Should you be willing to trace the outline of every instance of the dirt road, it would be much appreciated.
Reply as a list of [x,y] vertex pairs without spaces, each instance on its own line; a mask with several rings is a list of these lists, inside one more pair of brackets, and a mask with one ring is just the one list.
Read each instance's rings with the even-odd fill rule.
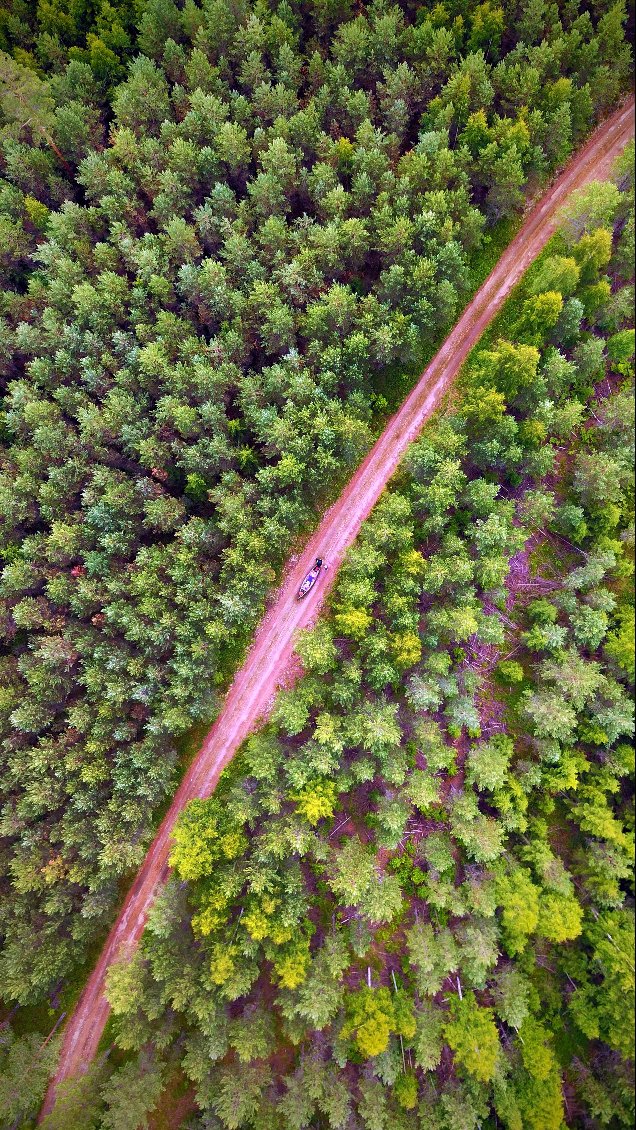
[[[600,127],[528,215],[518,233],[398,412],[394,415],[334,505],[329,510],[284,583],[259,628],[249,654],[231,686],[221,712],[181,784],[140,869],[66,1029],[58,1069],[45,1100],[43,1114],[52,1108],[57,1083],[85,1069],[93,1058],[110,1011],[103,994],[106,970],[119,953],[131,951],[140,939],[149,907],[167,876],[171,831],[180,812],[192,798],[211,795],[221,773],[259,718],[263,717],[292,657],[295,632],[313,622],[345,554],[403,456],[457,374],[465,358],[528,267],[553,233],[557,213],[570,193],[590,181],[607,176],[612,163],[634,133],[634,98]],[[295,592],[316,555],[322,555],[331,567],[304,602],[295,601]]]

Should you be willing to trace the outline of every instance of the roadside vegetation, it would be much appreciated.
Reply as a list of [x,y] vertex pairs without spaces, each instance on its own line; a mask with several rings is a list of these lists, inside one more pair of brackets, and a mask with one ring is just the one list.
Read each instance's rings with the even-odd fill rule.
[[455,395],[414,446],[347,557],[325,617],[298,642],[306,673],[292,690],[280,693],[270,722],[249,739],[210,800],[192,802],[178,824],[172,859],[175,874],[156,903],[138,953],[111,968],[108,994],[115,1014],[106,1039],[112,1050],[84,1079],[64,1085],[49,1130],[81,1117],[80,1125],[124,1128],[154,1109],[169,1079],[201,1110],[186,1125],[207,1130],[407,1130],[501,1125],[514,1130],[633,1125],[633,585],[633,188],[628,155],[615,185],[592,185],[467,363]]
[[387,403],[373,383],[391,365],[407,368],[453,321],[470,287],[491,225],[509,219],[618,98],[630,75],[622,5],[548,7],[462,3],[430,10],[378,2],[359,12],[349,4],[151,2],[136,4],[28,4],[15,0],[2,6],[0,67],[1,385],[1,604],[2,848],[0,984],[7,1004],[56,1007],[72,973],[111,918],[122,887],[143,858],[158,810],[173,790],[178,772],[177,741],[197,723],[210,718],[262,609],[264,597],[295,540],[366,450]]
[[[532,196],[624,93],[632,75],[624,4],[448,2],[438,5],[282,0],[4,2],[0,19],[0,1126],[31,1126],[57,1053],[60,1025],[177,781],[197,729],[212,718],[285,559],[359,461],[420,363],[449,329]],[[470,1127],[493,1116],[507,1126],[628,1125],[627,1012],[630,850],[628,689],[633,678],[628,386],[633,366],[633,188],[624,169],[614,185],[596,186],[473,357],[458,395],[414,448],[347,559],[327,616],[299,645],[307,673],[225,775],[217,797],[189,808],[176,835],[175,877],[156,906],[138,958],[112,973],[113,1019],[95,1068],[68,1089],[48,1127],[139,1127],[170,1091],[202,1110],[193,1127],[394,1129],[413,1126]]]

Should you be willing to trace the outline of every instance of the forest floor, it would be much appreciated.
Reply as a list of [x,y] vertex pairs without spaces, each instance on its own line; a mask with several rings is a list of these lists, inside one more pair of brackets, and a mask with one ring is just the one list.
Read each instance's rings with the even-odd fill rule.
[[[52,1110],[58,1083],[84,1070],[95,1056],[110,1011],[104,993],[107,970],[113,961],[132,952],[140,940],[149,908],[168,874],[172,830],[181,811],[193,798],[210,796],[222,772],[256,724],[266,716],[278,686],[301,668],[293,659],[295,633],[313,623],[335,579],[340,564],[408,448],[442,400],[469,353],[556,229],[560,211],[571,194],[591,181],[608,177],[614,161],[634,134],[634,100],[632,96],[624,106],[602,124],[528,213],[518,232],[445,341],[333,505],[327,511],[300,556],[291,561],[282,584],[259,627],[249,653],[231,685],[219,715],[187,771],[149,849],[65,1030],[59,1065],[45,1098],[42,1115]],[[320,554],[330,567],[304,601],[296,601],[296,592],[311,563]]]

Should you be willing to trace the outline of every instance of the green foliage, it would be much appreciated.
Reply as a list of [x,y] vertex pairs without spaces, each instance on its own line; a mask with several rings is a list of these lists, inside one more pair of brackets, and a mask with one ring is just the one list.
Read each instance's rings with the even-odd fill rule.
[[558,1072],[554,1072],[544,1079],[524,1078],[518,1090],[517,1097],[524,1125],[530,1127],[534,1130],[558,1130],[563,1126],[564,1108],[561,1077]]
[[418,1104],[418,1084],[416,1076],[414,1072],[407,1072],[398,1076],[394,1086],[394,1094],[400,1106],[407,1110],[412,1110],[416,1108]]
[[[511,508],[488,478],[498,459],[465,409],[432,426],[409,455],[408,470],[366,526],[337,581],[331,616],[300,641],[308,672],[295,690],[282,694],[270,725],[247,744],[245,785],[240,803],[230,782],[225,795],[239,816],[253,811],[250,840],[216,880],[203,876],[195,883],[193,924],[205,948],[204,964],[222,1001],[246,998],[266,960],[278,1019],[294,1047],[301,1047],[311,1025],[320,1028],[326,1056],[317,1067],[299,1063],[278,1108],[285,1119],[305,1120],[328,1108],[322,1073],[333,1068],[350,1074],[333,1085],[333,1110],[344,1111],[355,1078],[357,1108],[370,1126],[397,1125],[427,1099],[425,1078],[441,1066],[445,1046],[453,1052],[455,1087],[478,1088],[483,1106],[515,1126],[559,1125],[563,1117],[560,1069],[563,1042],[558,1014],[567,1011],[582,1034],[627,1057],[631,1038],[617,1000],[632,991],[633,970],[620,964],[627,945],[619,877],[631,875],[630,850],[615,783],[631,772],[622,745],[601,765],[594,750],[628,732],[630,721],[613,654],[621,620],[608,575],[617,559],[604,531],[622,529],[623,481],[614,514],[594,517],[595,495],[582,477],[581,455],[614,452],[625,409],[609,397],[594,406],[595,429],[571,462],[571,486],[546,489],[537,471]],[[478,634],[494,638],[480,605],[495,570],[502,587],[518,546],[512,516],[539,531],[562,525],[568,513],[584,551],[567,546],[530,564],[531,577],[550,563],[550,579],[535,582],[542,595],[523,603],[504,643],[519,659],[498,660],[497,695],[506,695],[506,727],[468,745],[459,786],[453,737],[479,722]],[[549,435],[569,435],[565,407],[579,376],[566,354],[538,345],[532,359],[533,381],[513,391],[522,469]],[[246,1057],[266,1054],[267,1041],[251,1001],[239,1022],[227,1015],[227,1029]],[[432,1107],[453,1126],[475,1117],[467,1091],[449,1096],[436,1089]],[[421,646],[402,687],[396,676],[394,639],[411,632]],[[336,636],[351,609],[363,613],[368,626],[360,638]],[[619,918],[595,933],[587,908],[589,897]],[[512,413],[501,398],[497,416],[503,434]],[[549,386],[553,407],[534,415]],[[499,1038],[495,1019],[519,1035]],[[465,637],[466,605],[477,634]],[[498,344],[498,358],[522,358]],[[598,948],[604,930],[613,958]],[[353,989],[372,975],[378,987]],[[313,918],[330,930],[324,942]],[[493,363],[482,348],[478,365]],[[288,865],[291,849],[301,869]]]
[[617,630],[609,635],[604,644],[604,651],[618,666],[625,673],[633,684],[635,676],[635,634],[633,610],[630,606],[619,610],[619,626]]
[[365,1058],[373,1058],[386,1051],[391,1033],[398,1031],[398,1023],[391,995],[387,988],[372,989],[365,987],[348,996],[346,1003],[347,1010],[345,1023],[341,1034],[344,1039],[353,1038],[357,1049]]
[[523,681],[524,675],[523,669],[518,662],[511,660],[503,660],[497,666],[497,670],[503,681],[509,684],[517,684]]
[[102,1117],[101,1124],[105,1130],[123,1130],[127,1127],[134,1126],[141,1129],[150,1126],[149,1116],[155,1108],[163,1090],[164,1081],[161,1070],[153,1062],[133,1062],[124,1065],[114,1072],[110,1077],[102,1090],[102,1098],[106,1106],[106,1111]]
[[526,869],[516,867],[511,873],[498,879],[498,896],[502,910],[502,923],[504,940],[507,952],[513,956],[522,951],[529,936],[536,930],[539,919],[539,902],[538,891]]
[[[220,788],[219,812],[234,812],[234,831],[250,828],[239,857],[217,861],[194,882],[190,897],[200,954],[178,941],[201,995],[224,1011],[213,1055],[223,1056],[228,1037],[239,1059],[269,1055],[273,1046],[300,1049],[320,1031],[320,1058],[310,1063],[298,1049],[275,1115],[298,1126],[312,1117],[343,1118],[353,1096],[360,1114],[371,1127],[399,1126],[424,1104],[448,1125],[472,1125],[493,1109],[512,1126],[559,1126],[563,1118],[560,1066],[566,1059],[560,1016],[567,1013],[583,1036],[622,1056],[630,1054],[625,1010],[618,1016],[618,998],[630,992],[620,881],[631,875],[630,846],[618,785],[631,771],[623,746],[610,747],[631,725],[613,642],[622,621],[612,583],[627,496],[622,483],[614,513],[595,517],[595,496],[582,479],[580,455],[601,453],[623,463],[624,392],[596,401],[590,436],[576,447],[569,480],[546,487],[534,454],[549,437],[569,437],[566,408],[579,377],[567,354],[542,344],[530,358],[534,379],[497,402],[498,435],[517,448],[514,467],[535,469],[513,505],[499,495],[501,451],[473,421],[480,409],[472,381],[461,407],[427,429],[391,492],[364,528],[337,581],[331,614],[299,642],[307,672],[292,692],[282,692],[269,725],[246,744],[244,773]],[[452,739],[480,722],[482,639],[506,717],[458,754]],[[142,1038],[139,996],[150,1006],[147,971],[140,970],[114,991],[123,1043]],[[550,539],[535,561],[523,551],[520,593],[547,592],[514,606],[501,598],[519,575],[510,559],[523,545],[513,522],[522,521]],[[394,640],[410,632],[419,643],[405,681],[398,678]],[[260,1093],[244,1118],[273,1126],[274,1112]],[[438,1086],[445,1048],[453,1052],[452,1094]],[[353,610],[362,613],[368,628],[344,637],[341,619]],[[618,918],[594,933],[589,899]],[[583,549],[553,537],[568,516]],[[175,985],[157,951],[151,961],[161,984]],[[498,341],[497,356],[524,363],[517,344],[507,351]],[[181,1028],[200,1040],[200,1023],[182,1014]],[[203,1069],[194,1051],[184,1061],[195,1080]],[[603,932],[619,947],[611,957],[599,947]],[[195,811],[192,845],[201,845],[202,829]],[[501,620],[482,606],[493,600],[505,611]],[[588,1051],[585,1070],[597,1070],[596,1051]],[[491,350],[480,350],[478,365],[492,364]],[[229,1105],[217,1107],[227,1124],[234,1116]],[[215,853],[224,832],[213,821]],[[496,634],[488,619],[506,626],[506,637]],[[497,660],[503,646],[519,659]],[[210,851],[205,823],[200,852]],[[216,1096],[222,1075],[212,1067]]]
[[173,835],[174,844],[170,861],[182,879],[195,880],[210,874],[215,863],[220,860],[231,860],[242,854],[246,844],[246,839],[236,826],[234,817],[214,796],[206,800],[195,800],[188,806],[175,827]]
[[538,931],[550,940],[557,943],[569,941],[580,936],[582,929],[582,910],[576,899],[571,896],[565,896],[559,893],[548,892],[541,897],[539,909]]
[[547,291],[527,299],[523,306],[517,332],[525,337],[530,341],[542,342],[549,332],[556,326],[563,307],[563,300],[560,293],[553,291]]
[[0,106],[5,121],[16,128],[18,135],[25,129],[31,130],[38,141],[42,136],[49,142],[53,119],[54,104],[47,86],[32,69],[24,66],[10,57],[4,52],[0,52]]
[[559,293],[563,296],[569,296],[575,292],[580,278],[580,269],[576,259],[572,256],[553,255],[543,259],[537,271],[533,273],[532,283],[530,288],[532,293],[538,296],[545,292],[554,292]]
[[497,735],[488,742],[472,748],[469,754],[468,771],[468,780],[477,786],[480,791],[488,790],[492,792],[503,786],[506,780],[508,770],[514,747],[512,741],[503,735]]
[[[631,74],[621,5],[499,7],[491,2],[415,12],[406,5],[172,3],[10,4],[0,14],[0,157],[2,613],[2,982],[8,998],[36,1002],[63,979],[109,918],[178,773],[176,737],[211,717],[283,560],[369,446],[389,382],[402,389],[455,316],[531,187],[564,161],[595,118],[616,103]],[[624,897],[633,870],[627,678],[634,678],[631,573],[631,185],[625,165],[612,185],[592,186],[469,362],[456,399],[423,432],[338,575],[330,614],[297,642],[306,675],[278,703],[212,799],[193,803],[175,829],[174,876],[152,910],[139,954],[111,968],[108,986],[116,1040],[124,1053],[64,1090],[49,1126],[146,1124],[172,1071],[182,1071],[207,1124],[256,1130],[362,1123],[374,1130],[410,1130],[416,1119],[447,1130],[499,1122],[541,1130],[564,1123],[561,1064],[585,1124],[629,1125],[625,1059],[633,1053],[629,1020],[631,918]],[[7,1035],[3,1044],[6,1120],[33,1118],[55,1041]]]
[[56,1099],[54,1109],[40,1122],[46,1130],[62,1130],[71,1125],[94,1130],[98,1122],[100,1107],[100,1090],[104,1086],[103,1071],[93,1063],[85,1073],[77,1077],[63,1081],[56,1090]]
[[635,350],[635,333],[633,328],[620,331],[610,337],[607,343],[607,350],[608,356],[614,368],[618,372],[626,375],[629,367],[629,363],[633,361]]
[[319,820],[333,816],[336,799],[336,788],[334,783],[329,781],[316,781],[307,786],[300,793],[296,794],[291,798],[296,802],[296,810],[313,826],[317,824]]
[[[574,199],[568,203],[564,227],[571,240],[579,240],[581,236],[593,239],[599,239],[598,232],[610,228],[621,198],[618,188],[611,182],[597,181],[579,190]],[[605,233],[600,239],[607,243]],[[588,244],[584,242],[583,247],[587,248]],[[609,250],[606,258],[609,260]]]
[[19,1036],[13,1030],[10,1024],[4,1024],[0,1034],[0,1121],[7,1126],[26,1123],[37,1114],[45,1093],[50,1073],[54,1069],[59,1051],[59,1037],[48,1041],[37,1032]]
[[394,877],[378,874],[375,851],[365,846],[358,839],[351,839],[336,855],[334,876],[331,881],[331,886],[335,894],[347,905],[357,905],[364,916],[372,922],[379,923],[391,921],[401,908],[402,901],[399,883]]
[[491,1081],[495,1074],[500,1049],[498,1035],[492,1011],[479,1006],[473,993],[468,993],[461,999],[455,996],[451,1004],[451,1018],[445,1025],[444,1034],[459,1066],[470,1075],[483,1082]]

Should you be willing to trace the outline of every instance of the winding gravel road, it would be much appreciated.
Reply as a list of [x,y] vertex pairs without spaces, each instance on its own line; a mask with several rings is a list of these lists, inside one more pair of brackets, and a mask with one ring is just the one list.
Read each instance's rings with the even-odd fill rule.
[[[168,874],[171,833],[178,815],[192,798],[211,795],[222,772],[259,719],[264,718],[292,658],[295,633],[315,620],[344,556],[405,453],[459,371],[465,358],[555,229],[558,213],[570,194],[592,180],[606,178],[615,159],[634,134],[634,97],[602,124],[530,211],[519,231],[397,413],[392,418],[333,506],[329,509],[297,562],[293,565],[257,631],[254,642],[225,699],[223,708],[177,791],[144,860],[75,1009],[67,1023],[57,1072],[49,1087],[40,1117],[52,1109],[58,1083],[86,1069],[94,1056],[110,1011],[103,993],[107,969],[119,954],[132,951],[141,937],[148,910]],[[304,602],[295,601],[295,592],[308,569],[319,553],[331,565]]]

